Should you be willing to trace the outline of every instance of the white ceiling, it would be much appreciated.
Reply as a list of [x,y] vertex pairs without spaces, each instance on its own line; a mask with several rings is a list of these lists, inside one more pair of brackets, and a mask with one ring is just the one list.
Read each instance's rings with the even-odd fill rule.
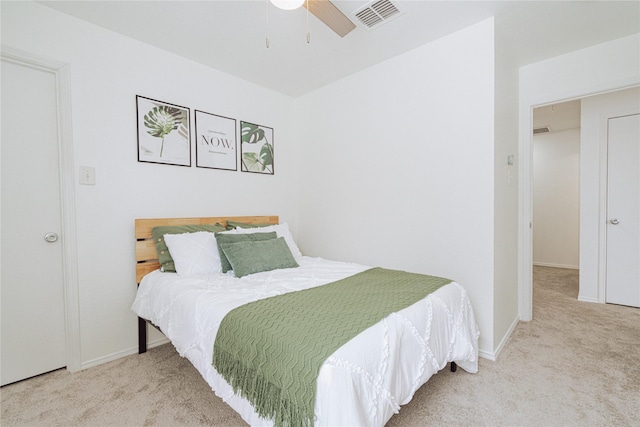
[[[283,11],[271,5],[268,10],[270,47],[266,49],[267,23],[267,1],[106,1],[87,0],[83,1],[40,1],[45,5],[81,19],[193,60],[254,83],[294,97],[301,95],[377,63],[495,15],[496,35],[504,41],[506,50],[520,66],[628,35],[640,32],[640,1],[424,1],[393,0],[406,13],[372,31],[359,27],[341,39],[313,16],[309,15],[310,44],[306,43],[307,23],[306,9]],[[369,2],[359,0],[333,1],[347,16]]]

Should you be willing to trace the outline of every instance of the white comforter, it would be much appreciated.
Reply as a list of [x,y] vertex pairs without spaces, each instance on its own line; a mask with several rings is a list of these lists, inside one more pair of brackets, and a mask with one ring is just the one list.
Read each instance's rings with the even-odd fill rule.
[[[315,406],[316,426],[383,426],[401,406],[409,402],[417,389],[450,361],[455,361],[462,368],[471,373],[478,372],[477,346],[479,334],[465,290],[458,283],[451,283],[411,306],[390,316],[356,336],[327,359],[319,372]],[[366,270],[368,266],[324,260],[319,258],[303,257],[297,260],[301,267],[258,273],[238,279],[228,274],[219,274],[203,277],[180,278],[174,273],[152,272],[143,278],[132,308],[136,314],[160,327],[181,355],[188,358],[215,392],[251,425],[271,425],[271,421],[260,418],[246,400],[234,394],[232,388],[216,371],[211,364],[214,343],[219,325],[226,313],[236,307],[248,302],[284,293],[329,283]]]

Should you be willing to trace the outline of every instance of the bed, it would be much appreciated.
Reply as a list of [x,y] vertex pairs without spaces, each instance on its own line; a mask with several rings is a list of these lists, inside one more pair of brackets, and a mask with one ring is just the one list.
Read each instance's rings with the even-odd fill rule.
[[[367,266],[304,256],[298,250],[286,224],[279,224],[277,216],[242,216],[230,217],[139,219],[135,221],[137,294],[132,309],[139,317],[139,353],[145,352],[147,321],[159,328],[170,340],[180,354],[191,362],[216,394],[235,410],[250,425],[275,425],[273,420],[262,416],[247,396],[236,389],[212,365],[215,348],[223,348],[216,340],[221,323],[233,313],[256,302],[277,301],[273,296],[291,296],[303,294],[300,290],[323,291],[332,286],[374,270]],[[390,314],[347,341],[321,363],[314,387],[313,416],[310,425],[384,425],[432,375],[450,364],[452,371],[458,366],[470,373],[478,372],[478,330],[466,292],[460,284],[452,281],[406,307]],[[168,226],[218,226],[226,229],[232,224],[242,224],[240,228],[222,234],[266,235],[269,229],[288,248],[297,266],[249,273],[240,278],[234,277],[234,271],[181,275],[176,272],[161,271],[165,267],[153,236],[153,230]],[[241,263],[233,263],[237,270],[243,272]],[[171,237],[172,248],[176,248],[177,238]],[[176,269],[179,261],[184,272],[184,260],[176,259]],[[249,229],[242,228],[257,225],[261,227]],[[252,247],[263,247],[260,241]]]

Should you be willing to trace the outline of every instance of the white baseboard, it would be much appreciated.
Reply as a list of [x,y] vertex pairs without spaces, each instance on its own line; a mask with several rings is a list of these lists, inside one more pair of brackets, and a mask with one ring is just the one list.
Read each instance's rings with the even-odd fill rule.
[[533,265],[536,266],[548,267],[559,268],[572,269],[579,270],[579,266],[550,263],[538,262],[533,262]]
[[137,353],[138,351],[137,347],[135,348],[131,348],[97,358],[87,361],[81,363],[81,370],[87,369],[125,357]]
[[496,361],[496,357],[495,353],[491,352],[487,352],[482,350],[479,350],[479,356],[485,359],[487,359],[491,361]]
[[169,343],[170,343],[170,340],[168,338],[164,337],[155,340],[149,343],[148,344],[148,348],[152,348]]
[[495,352],[495,356],[497,360],[497,358],[503,349],[514,330],[518,324],[520,320],[517,316],[513,321],[497,347],[494,352]]
[[[138,346],[117,352],[81,363],[80,371],[82,370],[97,366],[106,363],[128,356],[138,353]],[[170,342],[166,337],[162,337],[148,343],[147,348],[151,348],[159,346]]]
[[580,296],[579,294],[578,299],[578,301],[593,303],[601,303],[597,298]]
[[503,349],[507,342],[520,320],[517,316],[510,326],[497,347],[495,348],[493,352],[489,352],[481,350],[479,352],[479,356],[492,361],[496,361],[499,355]]

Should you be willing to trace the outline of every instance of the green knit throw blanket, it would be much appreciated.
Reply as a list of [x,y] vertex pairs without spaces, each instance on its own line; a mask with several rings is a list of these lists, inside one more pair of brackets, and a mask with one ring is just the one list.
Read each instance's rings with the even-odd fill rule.
[[326,285],[260,300],[240,306],[227,314],[221,323],[214,345],[213,366],[232,387],[251,403],[260,416],[274,421],[275,426],[313,426],[317,376],[322,365],[331,354],[358,334],[394,312],[404,309],[451,281],[449,279],[378,268],[373,268],[347,278]]

